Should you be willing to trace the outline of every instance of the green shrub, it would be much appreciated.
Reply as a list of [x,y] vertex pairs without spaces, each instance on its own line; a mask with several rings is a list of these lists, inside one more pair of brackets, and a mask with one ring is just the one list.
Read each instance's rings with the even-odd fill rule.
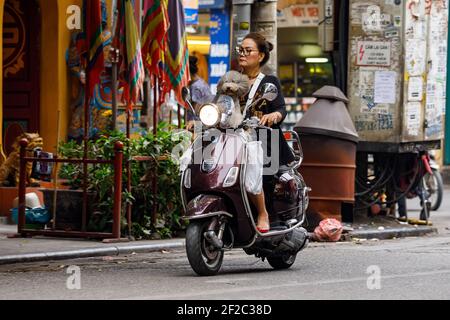
[[[179,193],[180,179],[178,162],[170,155],[175,147],[183,150],[189,145],[190,137],[187,132],[176,132],[174,127],[164,123],[160,123],[156,135],[149,133],[137,139],[128,140],[122,132],[110,132],[100,136],[97,140],[88,142],[88,156],[92,159],[113,159],[115,142],[121,141],[124,145],[122,208],[122,231],[125,235],[128,231],[126,215],[126,203],[132,203],[132,234],[136,239],[161,238],[172,237],[176,233],[184,230],[184,225],[180,219],[182,212],[181,199]],[[89,224],[89,231],[110,232],[112,224],[114,172],[112,165],[97,164],[88,166],[88,190],[96,193],[96,200]],[[81,189],[83,181],[83,166],[79,164],[63,164],[59,172],[59,177],[65,179],[70,188]],[[62,158],[83,158],[83,146],[73,141],[59,144],[58,155]],[[126,170],[127,161],[136,156],[150,156],[154,161],[145,162],[131,161],[131,193],[126,189],[128,177]],[[152,223],[151,218],[155,201],[157,205],[157,223]],[[157,183],[157,193],[153,188],[153,178],[156,174]]]

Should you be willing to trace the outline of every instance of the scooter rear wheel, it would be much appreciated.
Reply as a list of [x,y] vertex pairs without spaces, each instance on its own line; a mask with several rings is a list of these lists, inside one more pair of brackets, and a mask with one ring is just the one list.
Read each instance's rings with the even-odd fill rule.
[[207,231],[210,221],[195,221],[190,223],[187,229],[186,236],[186,251],[189,262],[193,270],[200,276],[209,276],[216,275],[219,271],[222,265],[224,251],[214,248],[205,238],[203,233]]
[[273,268],[277,270],[282,269],[287,269],[291,267],[295,262],[296,258],[296,254],[287,254],[285,255],[273,257],[268,257],[267,259],[269,263]]

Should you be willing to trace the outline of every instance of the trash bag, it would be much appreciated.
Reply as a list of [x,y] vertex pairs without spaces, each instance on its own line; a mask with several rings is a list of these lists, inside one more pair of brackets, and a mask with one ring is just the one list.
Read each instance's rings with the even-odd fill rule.
[[245,185],[246,191],[252,194],[256,195],[261,193],[263,189],[263,150],[261,141],[252,141],[247,143],[247,151],[248,149],[247,158],[247,165],[245,181]]
[[337,220],[332,218],[329,218],[322,220],[316,228],[314,232],[314,238],[319,241],[326,241],[335,242],[340,240],[342,234],[343,228],[342,223]]
[[[36,208],[32,209],[28,208],[25,209],[25,216],[26,224],[46,224],[51,220],[51,216],[47,209],[43,207],[41,208]],[[18,208],[14,208],[10,210],[11,212],[11,217],[14,223],[18,225]]]

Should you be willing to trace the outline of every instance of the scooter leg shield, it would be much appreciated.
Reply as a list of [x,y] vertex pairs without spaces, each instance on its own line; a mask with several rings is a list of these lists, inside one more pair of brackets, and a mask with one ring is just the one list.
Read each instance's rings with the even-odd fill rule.
[[186,213],[183,218],[190,219],[196,219],[213,215],[217,212],[226,212],[227,209],[225,203],[224,199],[218,196],[212,195],[200,195],[195,198],[191,200],[188,204],[186,208]]

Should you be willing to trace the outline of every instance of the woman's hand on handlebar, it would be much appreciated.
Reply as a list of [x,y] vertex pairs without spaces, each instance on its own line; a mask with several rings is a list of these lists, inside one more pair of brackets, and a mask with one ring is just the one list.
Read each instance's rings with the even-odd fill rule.
[[266,126],[271,127],[275,124],[278,124],[282,119],[282,114],[279,112],[272,112],[274,113],[267,114],[262,117],[259,124],[263,126],[268,125]]

